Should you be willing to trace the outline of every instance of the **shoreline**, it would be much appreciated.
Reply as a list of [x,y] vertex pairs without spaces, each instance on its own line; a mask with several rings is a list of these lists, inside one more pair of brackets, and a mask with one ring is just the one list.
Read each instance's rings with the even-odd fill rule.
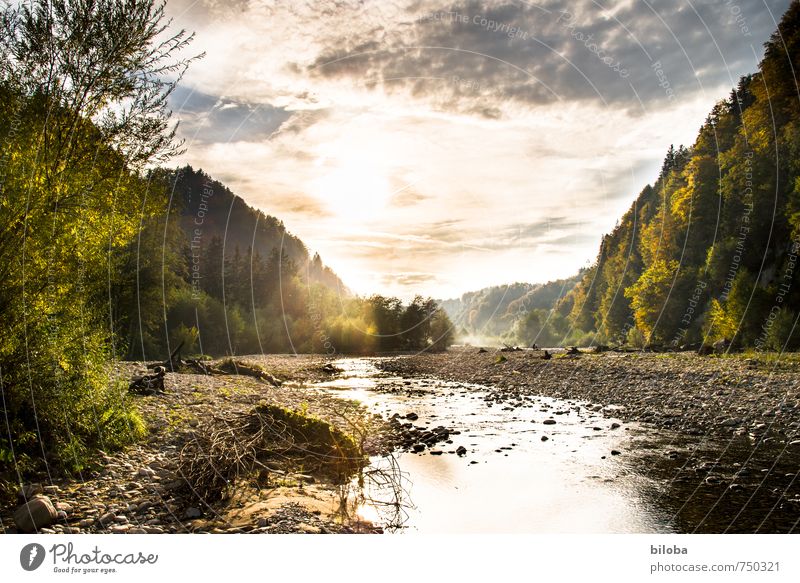
[[800,448],[800,366],[789,366],[773,371],[763,362],[756,359],[703,357],[687,352],[676,353],[608,352],[597,354],[582,352],[577,355],[558,355],[549,360],[542,360],[542,351],[526,350],[512,352],[488,351],[480,354],[478,347],[458,347],[443,353],[392,357],[379,361],[378,365],[383,371],[405,377],[428,376],[450,381],[483,385],[490,389],[494,401],[511,402],[519,395],[535,395],[565,399],[577,399],[613,409],[614,415],[623,419],[694,435],[712,435],[719,436],[750,435]]
[[[458,383],[467,391],[479,384],[487,404],[514,410],[537,396],[584,402],[580,406],[621,421],[603,429],[626,431],[631,421],[651,430],[651,438],[666,440],[653,450],[644,440],[641,448],[621,452],[633,465],[651,467],[652,477],[667,485],[662,502],[665,508],[677,508],[697,485],[710,496],[733,495],[743,499],[758,490],[766,470],[770,489],[784,492],[773,499],[795,511],[800,499],[794,493],[800,454],[800,369],[792,363],[774,371],[758,359],[701,357],[688,353],[616,353],[561,355],[543,361],[541,351],[483,352],[471,347],[457,347],[443,353],[366,356],[274,355],[237,357],[237,361],[269,373],[283,382],[278,385],[246,375],[166,373],[164,394],[134,398],[148,428],[147,438],[118,452],[98,455],[97,463],[77,477],[57,479],[42,489],[60,516],[41,533],[379,533],[382,528],[357,518],[348,489],[290,456],[282,463],[270,463],[257,475],[241,480],[231,496],[212,504],[186,490],[186,480],[179,474],[179,450],[208,429],[224,427],[266,403],[324,421],[337,430],[351,432],[354,418],[362,425],[362,451],[369,455],[391,451],[415,451],[414,444],[448,440],[447,427],[442,434],[412,426],[396,413],[387,419],[369,412],[363,405],[313,387],[314,383],[338,378],[340,371],[331,363],[340,358],[369,358],[384,372],[407,379],[433,378]],[[146,372],[147,362],[120,362],[114,372],[122,380]],[[15,532],[11,506],[0,515],[3,532]]]
[[[308,388],[309,384],[328,379],[332,373],[322,368],[333,359],[316,355],[268,355],[236,358],[250,365],[257,365],[284,382],[278,386],[245,375],[166,373],[164,394],[132,397],[145,422],[148,433],[143,440],[114,453],[99,452],[94,464],[75,477],[61,476],[41,485],[40,495],[48,498],[58,515],[50,525],[36,530],[45,534],[116,533],[147,534],[180,533],[376,533],[382,529],[355,516],[342,517],[342,491],[328,476],[303,467],[301,462],[288,455],[272,464],[255,479],[240,480],[229,499],[211,505],[186,490],[186,481],[179,475],[178,452],[204,429],[223,426],[265,402],[289,410],[299,411],[343,431],[350,431],[349,420],[355,417],[365,428],[364,452],[371,453],[383,447],[387,425],[361,407]],[[134,376],[148,373],[146,362],[117,362],[113,376],[128,381]],[[12,514],[17,506],[5,504],[0,517],[1,533],[18,533]]]

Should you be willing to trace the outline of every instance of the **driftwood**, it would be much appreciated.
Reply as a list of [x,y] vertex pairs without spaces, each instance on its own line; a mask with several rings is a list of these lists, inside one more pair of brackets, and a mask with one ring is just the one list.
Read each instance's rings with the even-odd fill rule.
[[180,358],[180,352],[184,345],[182,341],[175,350],[171,353],[165,362],[153,364],[148,366],[148,368],[155,369],[159,367],[162,367],[170,372],[177,372],[182,362]]
[[225,374],[222,370],[216,369],[199,359],[181,359],[180,352],[184,345],[184,341],[181,344],[171,353],[166,361],[149,365],[148,368],[155,369],[161,367],[170,372],[179,373],[188,371],[206,375],[219,374]]
[[156,366],[153,374],[140,376],[133,379],[129,386],[129,392],[141,395],[151,395],[165,392],[164,379],[167,370],[162,366]]
[[504,342],[504,347],[500,349],[500,352],[512,352],[519,351],[523,350],[520,347],[516,346],[512,346],[505,343]]
[[273,375],[258,367],[252,366],[240,361],[229,358],[219,364],[218,370],[214,370],[215,373],[224,374],[230,374],[250,376],[269,383],[274,386],[281,386],[282,382]]

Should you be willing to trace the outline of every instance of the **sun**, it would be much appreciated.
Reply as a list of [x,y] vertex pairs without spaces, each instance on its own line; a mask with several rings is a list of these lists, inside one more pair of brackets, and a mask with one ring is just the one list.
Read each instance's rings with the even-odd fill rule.
[[362,221],[376,217],[385,209],[391,197],[389,181],[384,171],[360,162],[349,161],[338,165],[312,182],[310,191],[315,197],[324,202],[331,212],[338,217]]

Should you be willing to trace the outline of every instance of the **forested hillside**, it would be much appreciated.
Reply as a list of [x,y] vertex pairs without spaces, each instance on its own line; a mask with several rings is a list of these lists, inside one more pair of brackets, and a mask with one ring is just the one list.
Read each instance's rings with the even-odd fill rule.
[[419,297],[409,303],[377,295],[366,299],[349,296],[339,279],[276,219],[255,211],[220,184],[199,171],[161,169],[182,150],[167,101],[183,73],[199,56],[183,56],[193,37],[184,31],[171,31],[162,5],[146,0],[68,3],[39,0],[0,8],[0,275],[0,393],[9,436],[0,436],[0,487],[13,477],[52,466],[80,470],[94,449],[111,450],[144,436],[145,428],[127,393],[127,379],[116,379],[112,365],[117,358],[162,359],[182,343],[183,353],[220,355],[262,352],[361,352],[379,350],[441,350],[451,342],[450,322],[435,302]]
[[713,107],[691,148],[670,148],[656,183],[645,187],[611,233],[603,237],[596,263],[587,271],[572,293],[559,303],[558,312],[569,320],[568,337],[596,343],[679,346],[728,339],[736,346],[776,349],[797,349],[800,335],[795,325],[800,305],[800,289],[795,268],[800,247],[800,114],[797,75],[800,70],[800,3],[794,1],[768,43],[758,72],[742,78],[729,97]]
[[[494,286],[463,294],[460,298],[441,301],[441,305],[447,312],[461,338],[475,341],[500,340],[529,344],[535,340],[537,335],[531,328],[531,321],[547,318],[554,305],[570,291],[581,278],[581,274],[569,278],[553,281],[543,284],[516,283],[502,286]],[[557,338],[548,337],[539,338],[540,342],[558,342]]]
[[149,177],[167,208],[161,216],[153,218],[129,244],[118,252],[122,267],[111,291],[114,319],[129,359],[160,359],[181,344],[184,355],[201,353],[213,355],[288,352],[361,352],[377,350],[400,350],[441,349],[450,342],[449,321],[432,300],[417,298],[407,305],[394,298],[375,295],[366,299],[352,296],[334,272],[324,265],[318,253],[311,257],[304,243],[286,230],[281,221],[252,208],[222,184],[201,171],[188,167],[173,171],[158,170]]

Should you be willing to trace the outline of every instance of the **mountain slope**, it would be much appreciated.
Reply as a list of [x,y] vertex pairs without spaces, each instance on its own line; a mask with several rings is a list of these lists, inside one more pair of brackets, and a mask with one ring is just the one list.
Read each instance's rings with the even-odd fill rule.
[[332,270],[324,266],[318,254],[311,257],[305,244],[297,237],[288,232],[281,221],[250,206],[221,182],[213,179],[201,169],[195,170],[189,165],[175,171],[170,177],[174,192],[174,203],[180,207],[180,225],[187,235],[195,251],[206,252],[216,237],[224,249],[224,257],[233,257],[239,249],[246,263],[251,261],[249,250],[265,259],[276,249],[282,251],[298,267],[300,274],[306,276],[309,281],[322,283],[334,290],[346,292],[346,287]]
[[508,337],[517,322],[532,310],[549,310],[566,294],[571,290],[580,278],[580,274],[575,276],[542,284],[519,283],[489,287],[464,294],[459,298],[438,302],[445,310],[461,336],[488,339]]
[[571,338],[590,332],[590,342],[650,344],[678,346],[727,338],[737,345],[772,349],[797,348],[800,338],[794,326],[800,304],[800,288],[796,266],[800,243],[800,95],[795,77],[800,71],[800,2],[794,0],[768,44],[758,72],[742,78],[729,97],[714,106],[690,149],[669,150],[657,182],[644,188],[612,233],[603,237],[596,262],[570,294],[559,303],[558,312],[569,319]]

